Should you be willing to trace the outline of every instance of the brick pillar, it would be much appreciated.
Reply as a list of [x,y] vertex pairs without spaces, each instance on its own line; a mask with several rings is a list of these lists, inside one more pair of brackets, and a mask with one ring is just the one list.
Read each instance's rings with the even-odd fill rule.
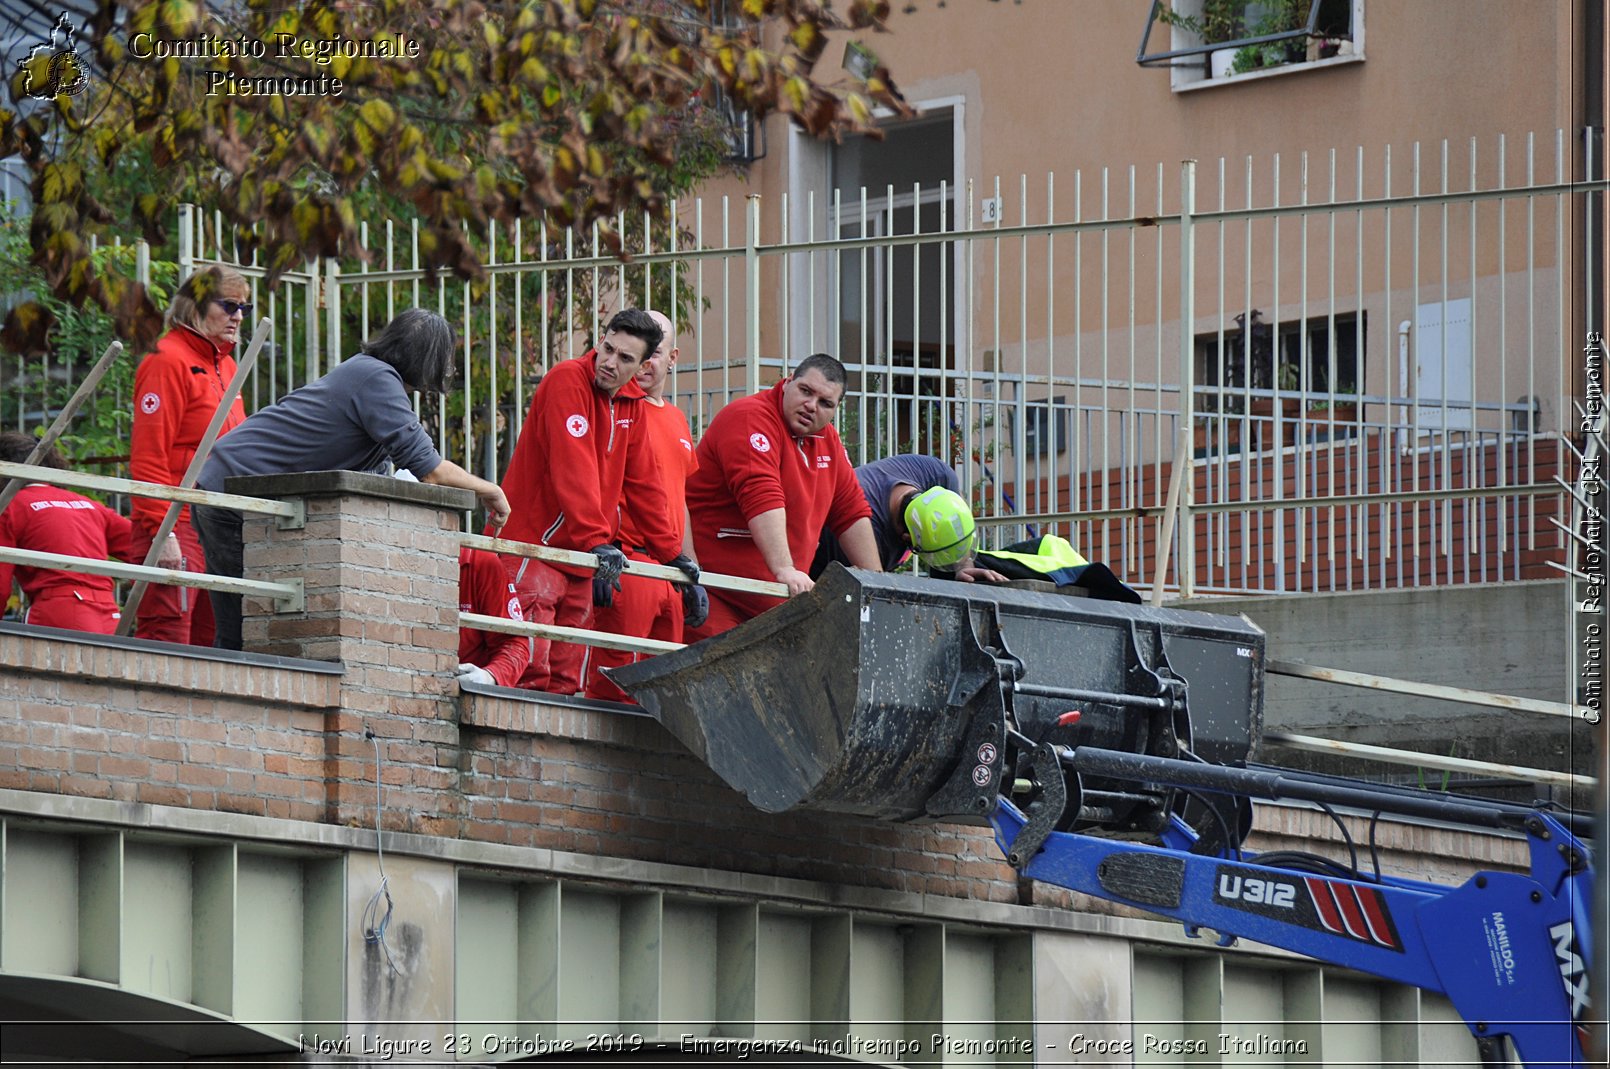
[[385,790],[383,826],[418,833],[456,835],[460,816],[457,682],[458,536],[463,512],[475,505],[470,492],[367,474],[340,471],[229,479],[226,492],[264,498],[304,500],[307,521],[302,529],[282,530],[274,517],[246,514],[244,526],[244,575],[270,581],[303,580],[306,604],[301,612],[279,613],[271,601],[246,597],[242,642],[247,651],[343,663],[340,706],[328,714],[326,732],[326,819],[333,823],[373,822],[375,797],[375,747],[364,735],[371,729],[380,741]]

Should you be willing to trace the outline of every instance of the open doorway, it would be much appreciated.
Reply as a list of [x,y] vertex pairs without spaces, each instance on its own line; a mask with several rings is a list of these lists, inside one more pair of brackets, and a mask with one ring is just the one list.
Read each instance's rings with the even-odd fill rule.
[[837,255],[838,353],[851,371],[855,426],[845,438],[854,453],[864,439],[867,457],[911,450],[949,458],[951,412],[943,399],[957,395],[955,355],[964,320],[956,299],[960,261],[956,241],[934,240],[934,236],[955,231],[965,196],[960,184],[960,103],[931,106],[913,120],[885,125],[883,139],[852,137],[833,149],[829,180],[837,195],[829,212],[830,236],[836,240],[870,239],[868,245],[840,250]]

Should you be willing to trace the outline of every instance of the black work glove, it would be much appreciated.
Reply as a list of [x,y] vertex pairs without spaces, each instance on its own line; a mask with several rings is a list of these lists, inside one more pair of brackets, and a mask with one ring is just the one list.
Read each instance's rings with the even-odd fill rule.
[[620,548],[614,544],[606,543],[595,547],[590,551],[599,559],[592,583],[594,605],[600,607],[612,607],[614,593],[621,588],[620,577],[626,565],[626,557]]
[[697,628],[707,621],[710,610],[710,605],[706,590],[701,585],[692,584],[681,587],[684,616],[684,628]]
[[697,583],[701,574],[699,566],[687,554],[679,554],[674,558],[666,563],[666,566],[678,569],[686,575],[691,583]]

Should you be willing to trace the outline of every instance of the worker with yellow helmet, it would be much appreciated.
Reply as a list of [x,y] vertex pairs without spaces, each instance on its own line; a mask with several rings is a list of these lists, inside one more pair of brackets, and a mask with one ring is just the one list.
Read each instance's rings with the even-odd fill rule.
[[[927,569],[964,581],[1005,582],[1005,577],[989,569],[976,567],[973,560],[975,521],[968,503],[959,493],[959,480],[952,469],[936,458],[915,454],[902,454],[864,464],[854,471],[871,512],[873,531],[884,571],[895,569],[914,552]],[[830,532],[824,531],[809,574],[815,579],[831,560],[850,563]]]

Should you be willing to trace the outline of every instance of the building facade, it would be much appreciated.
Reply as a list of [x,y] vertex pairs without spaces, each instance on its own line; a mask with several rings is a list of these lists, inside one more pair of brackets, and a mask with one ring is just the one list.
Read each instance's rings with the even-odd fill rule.
[[[1603,5],[1469,3],[1455,17],[1433,5],[1340,0],[1312,5],[1178,3],[1189,18],[1231,17],[1223,36],[1249,40],[1287,14],[1302,31],[1269,45],[1212,46],[1198,32],[1157,22],[1156,5],[1030,0],[1014,4],[907,4],[884,32],[858,40],[893,71],[916,115],[886,119],[883,137],[820,143],[770,119],[736,174],[705,189],[705,206],[750,199],[761,310],[732,299],[705,315],[700,338],[743,337],[779,367],[825,349],[852,367],[852,396],[840,429],[867,457],[908,449],[950,457],[1007,541],[1043,517],[1140,583],[1153,577],[1158,516],[1176,457],[1193,461],[1179,585],[1218,592],[1346,590],[1552,577],[1545,560],[1563,552],[1546,520],[1560,500],[1542,489],[1570,468],[1586,338],[1603,327]],[[1316,502],[1342,497],[1372,500],[1370,508],[1273,509],[1270,499]]]

